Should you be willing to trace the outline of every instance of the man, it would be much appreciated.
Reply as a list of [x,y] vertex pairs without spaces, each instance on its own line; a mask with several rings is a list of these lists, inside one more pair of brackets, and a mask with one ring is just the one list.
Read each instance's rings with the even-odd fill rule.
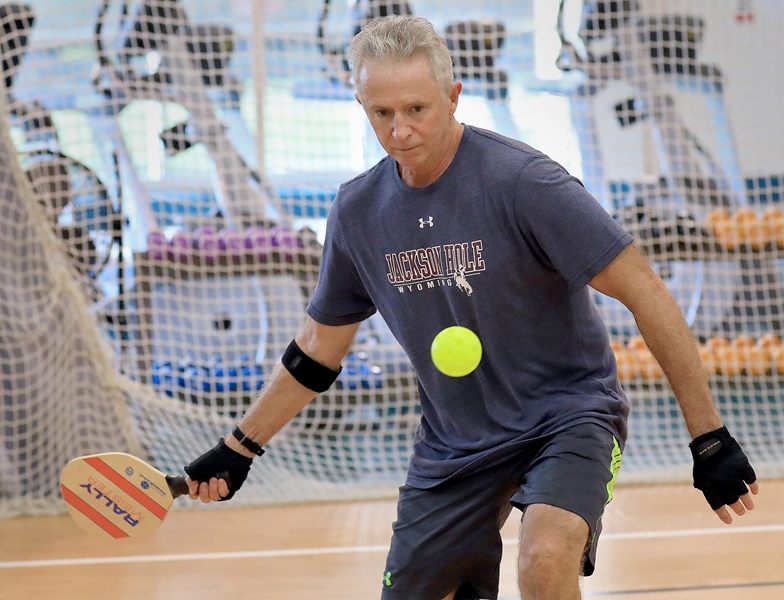
[[[624,303],[634,314],[644,338],[669,378],[694,441],[695,481],[723,522],[754,507],[749,491],[758,493],[755,475],[740,447],[727,433],[714,406],[694,340],[672,296],[631,243],[632,239],[561,166],[523,143],[459,123],[454,117],[462,85],[453,81],[451,59],[445,44],[427,21],[411,17],[390,17],[369,23],[352,41],[349,52],[358,99],[388,156],[369,171],[342,185],[329,216],[320,277],[303,327],[258,397],[231,435],[186,468],[192,497],[206,502],[230,498],[246,476],[252,456],[317,394],[333,382],[360,322],[379,310],[408,354],[419,378],[423,413],[405,486],[401,487],[397,518],[382,585],[383,600],[496,599],[501,548],[499,529],[514,506],[522,510],[518,571],[522,598],[579,599],[579,576],[592,574],[604,507],[610,500],[625,438],[628,403],[619,385],[606,329],[593,305],[587,285]],[[481,338],[485,353],[476,371],[454,379],[436,371],[429,356],[430,343],[437,333],[451,325],[467,326]],[[232,487],[215,474],[228,471]]]

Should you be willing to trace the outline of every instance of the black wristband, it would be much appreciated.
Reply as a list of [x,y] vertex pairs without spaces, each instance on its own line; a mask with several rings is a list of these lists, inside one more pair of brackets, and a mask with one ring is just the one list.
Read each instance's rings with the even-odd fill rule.
[[342,366],[336,371],[329,368],[312,359],[297,344],[293,339],[281,358],[282,364],[297,381],[306,388],[318,393],[326,391],[335,381],[342,370]]
[[235,426],[231,433],[234,438],[244,447],[258,456],[262,456],[265,452],[263,448],[242,432],[238,426]]

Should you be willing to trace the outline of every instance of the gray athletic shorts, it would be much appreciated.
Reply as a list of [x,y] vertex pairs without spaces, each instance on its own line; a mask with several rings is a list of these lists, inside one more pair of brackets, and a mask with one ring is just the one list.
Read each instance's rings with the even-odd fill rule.
[[594,570],[596,551],[604,509],[612,496],[612,488],[621,460],[618,442],[605,427],[587,422],[522,445],[520,451],[502,463],[446,481],[428,489],[418,489],[406,485],[400,488],[397,519],[393,525],[393,535],[382,582],[382,600],[440,600],[458,588],[457,600],[497,599],[502,548],[500,528],[506,521],[513,506],[522,510],[529,504],[546,504],[562,508],[581,516],[590,527],[589,542],[586,547],[583,574],[590,575]]

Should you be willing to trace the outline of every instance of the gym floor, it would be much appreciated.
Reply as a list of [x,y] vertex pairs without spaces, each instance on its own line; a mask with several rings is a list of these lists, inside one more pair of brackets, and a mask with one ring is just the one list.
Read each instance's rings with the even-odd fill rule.
[[[191,510],[182,499],[161,527],[149,537],[115,542],[91,538],[78,529],[67,514],[0,520],[0,578],[4,600],[56,598],[60,600],[154,600],[178,596],[196,600],[221,598],[295,600],[317,597],[323,600],[365,600],[378,597],[395,508],[395,500],[239,508],[223,505]],[[734,600],[740,594],[755,600],[780,600],[784,595],[784,480],[762,480],[756,509],[727,527],[712,514],[699,493],[686,483],[659,485],[619,485],[606,514],[596,573],[583,581],[584,597],[626,600]],[[502,532],[506,550],[502,565],[500,599],[517,599],[515,565],[519,512],[514,510]]]

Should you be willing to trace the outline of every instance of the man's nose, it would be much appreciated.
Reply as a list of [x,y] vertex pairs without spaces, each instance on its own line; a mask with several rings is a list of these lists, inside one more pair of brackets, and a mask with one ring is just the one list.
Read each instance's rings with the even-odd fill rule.
[[395,139],[398,140],[404,139],[409,136],[411,132],[411,128],[406,119],[402,116],[395,116],[393,123],[393,129],[392,134]]

